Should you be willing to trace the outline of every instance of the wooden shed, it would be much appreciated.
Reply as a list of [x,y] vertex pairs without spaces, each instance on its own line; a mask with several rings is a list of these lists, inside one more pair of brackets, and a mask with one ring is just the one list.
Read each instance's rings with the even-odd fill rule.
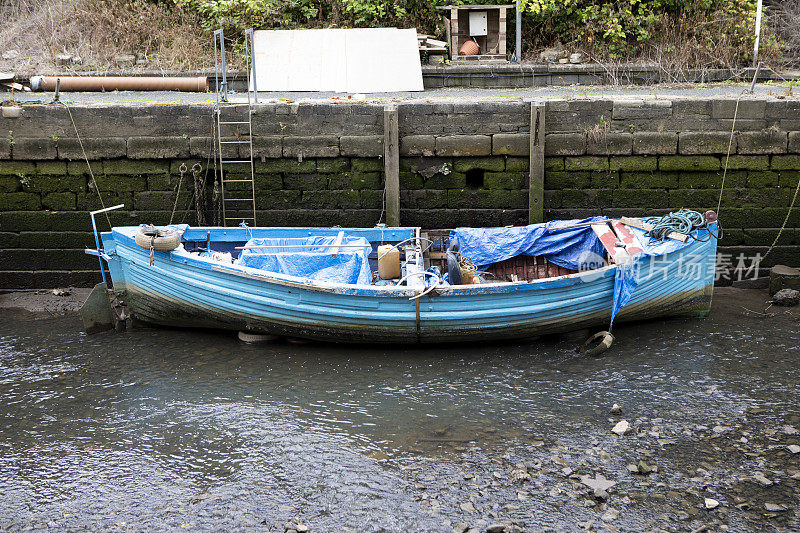
[[[440,6],[436,8],[445,12],[447,36],[451,51],[452,60],[491,61],[506,61],[507,10],[516,8],[515,4],[505,4],[503,5],[474,5]],[[478,54],[462,55],[461,49],[467,41],[474,41],[478,46]]]

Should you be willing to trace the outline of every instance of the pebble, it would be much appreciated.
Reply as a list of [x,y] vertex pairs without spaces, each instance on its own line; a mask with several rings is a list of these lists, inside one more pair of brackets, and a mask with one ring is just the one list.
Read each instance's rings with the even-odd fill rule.
[[476,510],[474,506],[471,502],[465,502],[460,504],[460,508],[463,512],[472,513],[476,513]]
[[506,524],[498,523],[495,524],[490,524],[486,529],[486,533],[503,533],[509,530]]
[[613,427],[611,431],[616,434],[620,436],[626,435],[632,431],[630,424],[625,420],[621,420]]
[[711,510],[717,508],[720,504],[720,502],[712,498],[705,498],[704,500],[705,508]]
[[609,507],[601,517],[601,520],[608,522],[615,520],[619,515],[620,514],[618,510]]
[[773,512],[777,512],[786,511],[787,507],[783,505],[779,504],[769,503],[765,503],[764,506],[767,511]]
[[800,291],[795,290],[786,288],[779,291],[775,293],[773,297],[772,302],[776,305],[789,307],[798,305],[800,302]]
[[775,483],[771,480],[765,477],[762,473],[758,472],[753,475],[753,479],[757,482],[763,486],[770,486],[774,484]]
[[615,403],[614,403],[610,411],[611,414],[616,415],[622,414],[622,409],[620,405]]
[[798,445],[793,445],[795,444],[791,445],[788,445],[787,448],[792,454],[796,454],[800,453],[800,446]]

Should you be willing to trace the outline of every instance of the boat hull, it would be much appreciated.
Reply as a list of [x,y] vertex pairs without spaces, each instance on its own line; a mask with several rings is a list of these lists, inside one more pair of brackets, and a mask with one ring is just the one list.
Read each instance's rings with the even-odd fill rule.
[[[412,301],[413,289],[360,286],[321,287],[258,275],[242,273],[167,252],[155,252],[152,266],[148,252],[121,238],[104,234],[104,246],[111,256],[109,264],[116,293],[126,303],[134,318],[162,326],[226,329],[343,343],[380,343],[403,344],[467,342],[525,338],[592,327],[609,327],[617,266],[526,283],[509,283],[447,287]],[[641,261],[638,285],[627,305],[617,315],[616,321],[630,321],[664,317],[699,317],[708,314],[712,298],[716,244],[713,239],[654,259]],[[686,254],[691,254],[699,265],[689,277],[681,273]]]

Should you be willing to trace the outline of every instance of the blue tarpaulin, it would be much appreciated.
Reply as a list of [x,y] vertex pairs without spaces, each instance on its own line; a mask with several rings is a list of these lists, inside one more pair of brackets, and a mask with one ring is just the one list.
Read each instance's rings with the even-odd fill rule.
[[[238,265],[319,281],[350,284],[371,284],[372,275],[368,260],[371,246],[368,240],[362,237],[344,236],[340,244],[348,246],[336,249],[334,245],[338,236],[316,236],[304,238],[255,238],[248,241],[237,262]],[[257,246],[270,248],[252,248]],[[337,249],[336,255],[332,254]]]
[[[594,261],[605,256],[605,248],[589,226],[553,231],[549,229],[589,222],[607,220],[607,217],[594,217],[581,220],[553,221],[521,227],[487,228],[458,228],[451,231],[449,240],[458,242],[460,253],[480,269],[484,269],[495,263],[521,255],[540,256],[557,265],[574,270],[584,270]],[[651,240],[645,231],[630,227],[642,245],[644,252],[638,255],[628,264],[619,265],[616,271],[612,307],[612,323],[615,316],[629,301],[638,284],[639,263],[646,258],[670,253],[691,245],[691,239],[685,243],[671,239],[660,241]]]
[[544,256],[549,261],[561,267],[578,270],[588,256],[587,251],[603,258],[605,250],[599,239],[589,226],[553,231],[547,230],[588,222],[606,220],[608,217],[594,217],[581,220],[551,221],[546,223],[517,227],[485,228],[456,228],[450,232],[450,242],[457,241],[460,253],[481,270],[495,263],[509,259],[519,255]]
[[[618,266],[615,276],[615,280],[611,322],[612,323],[617,314],[629,301],[639,283],[639,276],[640,264],[649,257],[665,255],[682,249],[692,244],[694,239],[690,238],[686,243],[674,239],[656,240],[649,237],[646,231],[630,226],[629,227],[641,244],[644,251],[634,256],[630,262]],[[695,238],[700,238],[700,234],[706,230],[696,230],[693,234]],[[646,219],[640,218],[644,222]]]

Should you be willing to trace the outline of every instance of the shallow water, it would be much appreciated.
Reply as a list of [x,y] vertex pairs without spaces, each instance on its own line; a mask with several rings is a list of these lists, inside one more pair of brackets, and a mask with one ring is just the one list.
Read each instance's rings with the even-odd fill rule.
[[[719,290],[710,319],[672,320],[617,327],[615,345],[607,356],[594,359],[575,354],[575,339],[550,338],[528,343],[406,349],[369,348],[287,343],[244,345],[231,333],[149,329],[85,336],[75,316],[47,318],[0,317],[0,528],[36,527],[108,529],[245,528],[280,530],[290,517],[300,516],[317,531],[451,531],[449,523],[487,523],[509,518],[533,528],[575,529],[579,521],[597,520],[609,504],[622,511],[616,527],[671,511],[668,504],[619,500],[627,491],[657,492],[689,483],[677,473],[692,468],[693,449],[705,442],[697,426],[733,428],[728,439],[735,443],[757,415],[759,427],[800,426],[800,312],[785,312],[768,319],[745,317],[740,305],[755,309],[767,296]],[[604,504],[570,493],[576,486],[545,471],[541,487],[512,484],[492,472],[508,464],[551,460],[556,453],[580,472],[601,472],[620,481],[619,495]],[[790,507],[774,519],[750,520],[730,504],[731,514],[715,519],[745,528],[792,527],[797,522],[797,484],[789,467],[798,468],[798,456],[765,459],[765,466],[784,473],[783,492],[773,496]],[[641,447],[650,447],[662,471],[640,482],[624,469]],[[620,404],[639,434],[621,438],[611,434],[611,404]],[[736,474],[748,457],[732,457],[718,468]],[[458,506],[478,493],[477,513],[466,512]],[[462,474],[471,469],[490,477],[479,485]],[[591,449],[606,450],[614,459],[598,463]],[[524,487],[533,502],[513,497]],[[687,485],[685,499],[701,495]],[[561,486],[570,509],[553,489]],[[668,437],[676,444],[667,447],[656,440]],[[711,455],[719,440],[708,443]]]

